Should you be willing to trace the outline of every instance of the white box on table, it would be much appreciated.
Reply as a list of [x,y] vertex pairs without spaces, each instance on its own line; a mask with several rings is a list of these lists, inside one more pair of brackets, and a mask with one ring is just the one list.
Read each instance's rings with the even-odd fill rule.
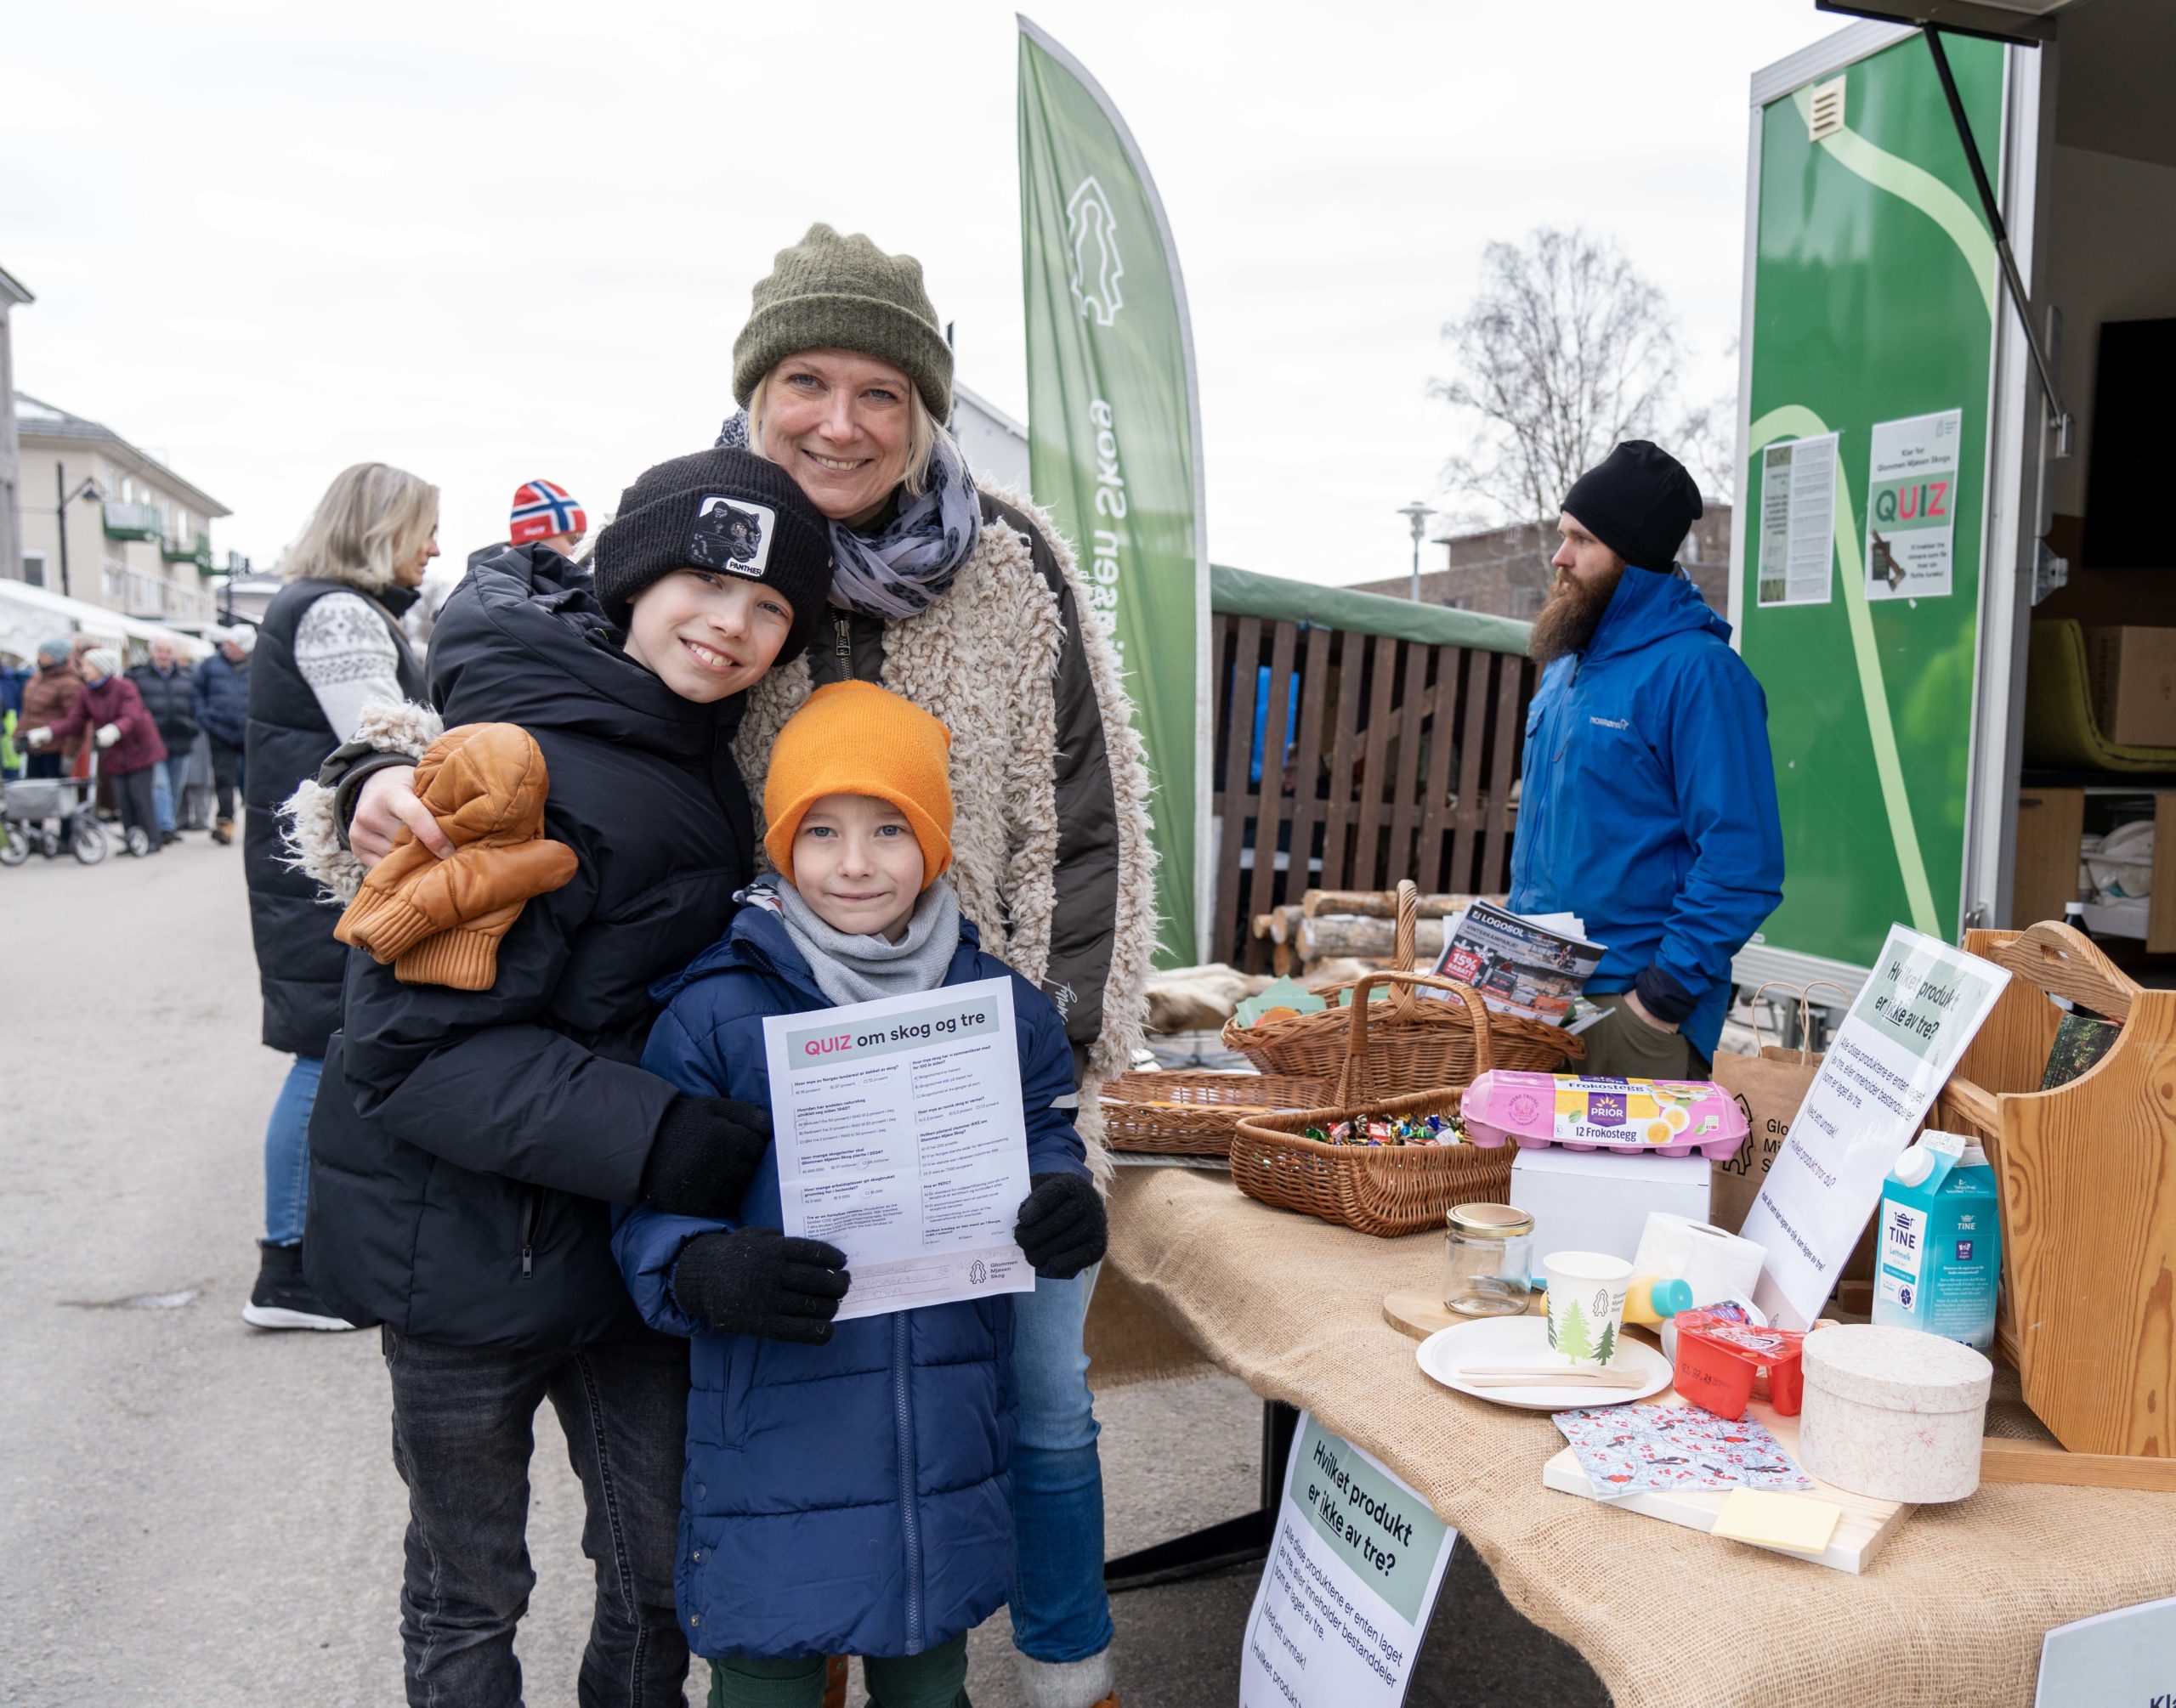
[[1555,1251],[1590,1251],[1633,1261],[1650,1211],[1669,1212],[1703,1224],[1708,1220],[1712,1166],[1699,1152],[1681,1157],[1572,1151],[1553,1146],[1544,1149],[1522,1149],[1513,1164],[1510,1202],[1535,1217],[1533,1260],[1537,1274],[1543,1257]]

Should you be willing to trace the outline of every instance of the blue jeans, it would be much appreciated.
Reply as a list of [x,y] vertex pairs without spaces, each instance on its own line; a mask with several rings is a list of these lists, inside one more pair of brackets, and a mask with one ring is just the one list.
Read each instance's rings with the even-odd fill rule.
[[303,1236],[309,1166],[309,1128],[323,1065],[322,1059],[297,1055],[288,1072],[268,1122],[264,1143],[266,1206],[265,1241],[282,1247],[299,1244]]
[[1039,1278],[1034,1293],[1016,1295],[1015,1363],[1019,1390],[1018,1430],[1012,1463],[1017,1567],[1011,1610],[1015,1646],[1031,1659],[1054,1664],[1084,1660],[1101,1653],[1112,1641],[1113,1626],[1103,1582],[1104,1524],[1102,1481],[1082,1332],[1098,1269],[1093,1267],[1068,1282]]
[[162,834],[173,832],[177,828],[178,813],[185,783],[188,755],[170,755],[152,767],[154,807],[158,829]]

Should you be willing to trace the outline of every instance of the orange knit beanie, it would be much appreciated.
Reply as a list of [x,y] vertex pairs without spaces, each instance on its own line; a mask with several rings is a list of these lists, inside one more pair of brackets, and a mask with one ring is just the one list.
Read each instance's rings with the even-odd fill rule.
[[785,726],[774,744],[765,783],[766,850],[774,868],[791,881],[793,843],[803,818],[815,801],[829,795],[864,795],[890,802],[905,817],[924,855],[924,889],[943,874],[950,864],[953,803],[949,778],[949,732],[938,719],[894,693],[867,682],[849,680],[818,688]]

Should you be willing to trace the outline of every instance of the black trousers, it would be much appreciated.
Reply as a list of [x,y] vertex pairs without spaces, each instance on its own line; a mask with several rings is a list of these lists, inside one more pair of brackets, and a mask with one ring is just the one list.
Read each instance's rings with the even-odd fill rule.
[[683,1708],[689,1654],[676,1616],[673,1588],[688,1387],[687,1342],[653,1332],[576,1349],[521,1351],[450,1347],[416,1340],[382,1328],[382,1344],[393,1388],[393,1456],[411,1496],[400,1617],[408,1701],[418,1708],[517,1708],[523,1691],[513,1639],[536,1580],[524,1541],[535,1412],[547,1398],[556,1409],[586,1500],[583,1549],[596,1568],[593,1620],[576,1687],[581,1708]]
[[208,742],[216,796],[216,820],[231,823],[235,814],[235,798],[244,749],[227,744],[214,736]]
[[141,828],[148,838],[151,851],[157,851],[162,844],[156,812],[156,800],[153,768],[149,766],[125,773],[108,773],[108,778],[125,830]]

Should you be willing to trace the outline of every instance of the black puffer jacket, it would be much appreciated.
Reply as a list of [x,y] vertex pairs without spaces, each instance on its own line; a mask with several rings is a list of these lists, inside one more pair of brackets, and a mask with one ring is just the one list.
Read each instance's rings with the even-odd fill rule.
[[485,720],[519,722],[539,743],[548,772],[546,833],[578,854],[577,876],[563,889],[530,901],[499,948],[496,985],[480,994],[403,983],[359,950],[348,959],[342,1032],[329,1051],[312,1124],[306,1258],[310,1281],[326,1304],[353,1321],[386,1321],[405,1335],[450,1344],[508,1347],[575,1344],[633,1330],[638,1323],[610,1249],[610,1204],[632,1202],[672,1085],[637,1066],[656,1010],[648,991],[720,937],[753,867],[752,812],[730,745],[742,699],[704,707],[680,698],[622,653],[583,572],[543,548],[506,546],[476,564],[439,614],[429,657],[430,696],[449,726]]
[[189,754],[196,741],[200,729],[195,715],[193,672],[189,665],[178,663],[164,674],[148,663],[128,671],[172,756]]

